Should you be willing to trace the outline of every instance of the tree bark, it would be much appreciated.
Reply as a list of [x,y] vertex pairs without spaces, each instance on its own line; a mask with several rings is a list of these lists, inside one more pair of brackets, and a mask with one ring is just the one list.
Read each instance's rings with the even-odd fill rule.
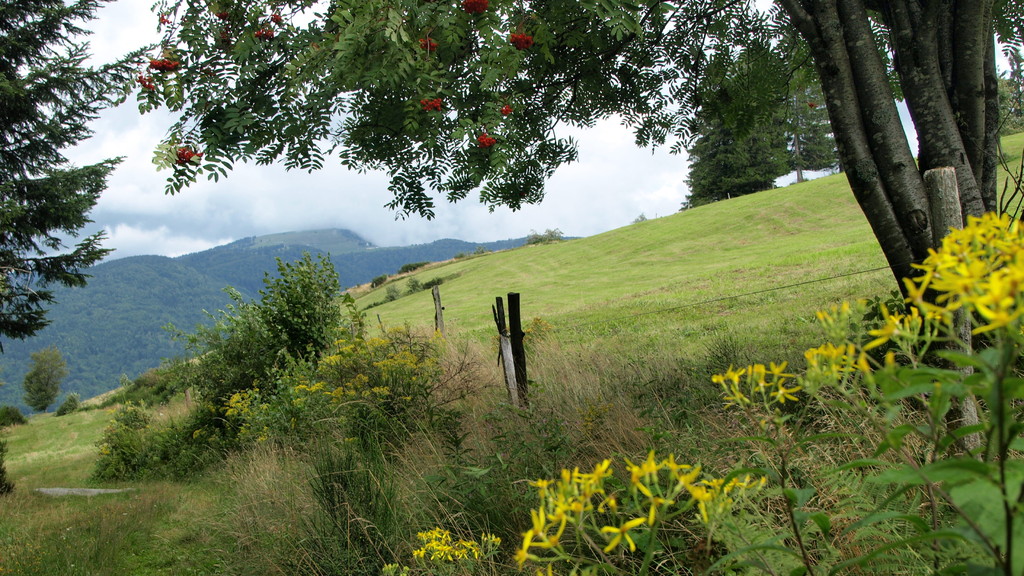
[[[902,278],[916,274],[911,264],[925,253],[930,240],[924,187],[900,124],[888,80],[868,25],[864,5],[856,0],[851,0],[841,15],[836,0],[778,0],[794,26],[808,43],[824,92],[842,169],[847,175],[851,188],[877,239],[899,285],[903,289]],[[847,22],[859,12],[860,23]],[[854,58],[864,58],[855,68]]]

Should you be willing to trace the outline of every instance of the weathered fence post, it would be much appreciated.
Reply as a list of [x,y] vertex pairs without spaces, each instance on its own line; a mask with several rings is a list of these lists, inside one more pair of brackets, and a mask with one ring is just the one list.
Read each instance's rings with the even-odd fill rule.
[[444,309],[441,303],[441,300],[439,286],[433,286],[432,292],[435,308],[435,331],[440,333],[442,337],[446,337],[445,324],[444,326],[443,311]]
[[518,408],[525,408],[524,395],[521,391],[515,373],[515,364],[512,351],[511,337],[506,326],[504,307],[502,297],[496,297],[496,304],[492,309],[499,337],[500,362],[503,367],[505,380],[509,393],[511,403]]
[[[933,246],[937,248],[951,229],[960,229],[964,226],[955,169],[951,167],[941,167],[925,171],[924,178],[928,195],[933,236]],[[979,423],[976,403],[972,395],[959,402],[954,402],[946,416],[947,425],[951,428],[975,425]],[[965,309],[961,308],[954,312],[953,321],[953,331],[963,353],[970,353],[972,348],[970,320]],[[983,442],[979,432],[962,437],[959,443],[962,450],[969,452],[980,447]],[[965,366],[960,369],[965,378],[973,373],[973,367]]]
[[522,328],[520,308],[520,293],[507,293],[509,310],[508,314],[511,345],[515,375],[523,406],[528,405],[527,366],[524,342],[525,333]]

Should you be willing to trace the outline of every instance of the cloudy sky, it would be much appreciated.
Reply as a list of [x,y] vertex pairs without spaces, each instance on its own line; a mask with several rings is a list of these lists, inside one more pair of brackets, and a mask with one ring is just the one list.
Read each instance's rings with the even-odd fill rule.
[[[79,165],[117,156],[125,157],[91,216],[96,226],[107,231],[106,247],[117,249],[112,258],[141,254],[177,255],[198,251],[244,237],[280,232],[326,228],[347,228],[380,246],[409,245],[448,237],[480,242],[526,236],[531,230],[559,229],[568,236],[588,236],[629,224],[642,213],[649,218],[674,214],[686,196],[686,157],[635,148],[630,131],[611,121],[586,131],[569,132],[581,142],[579,162],[562,167],[548,184],[545,202],[514,212],[501,207],[492,213],[475,200],[440,205],[432,222],[416,217],[397,221],[395,213],[383,207],[390,199],[384,174],[358,174],[336,166],[311,174],[274,167],[242,166],[216,184],[204,179],[174,197],[163,194],[167,172],[157,172],[151,161],[152,151],[171,124],[171,117],[158,114],[139,115],[132,97],[123,107],[105,112],[94,125],[95,136],[68,155]],[[90,27],[95,32],[90,41],[94,57],[116,56],[156,40],[156,19],[147,0],[121,0],[103,7]]]

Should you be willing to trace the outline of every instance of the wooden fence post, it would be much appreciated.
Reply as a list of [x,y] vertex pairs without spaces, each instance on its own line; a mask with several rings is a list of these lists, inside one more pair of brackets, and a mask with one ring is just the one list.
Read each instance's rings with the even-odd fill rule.
[[527,365],[524,341],[525,333],[522,328],[520,308],[520,293],[508,293],[509,319],[509,329],[514,369],[521,402],[524,407],[528,405],[528,392]]
[[510,336],[506,326],[503,301],[501,297],[496,297],[496,305],[492,309],[499,336],[500,362],[504,369],[504,377],[509,393],[511,403],[518,408],[524,407],[516,377]]
[[[924,178],[928,195],[934,247],[939,247],[943,239],[951,229],[960,229],[964,226],[955,169],[951,167],[941,167],[925,171]],[[946,422],[950,428],[975,425],[979,423],[976,402],[972,395],[952,405],[946,416]],[[965,310],[961,308],[954,312],[953,321],[954,336],[959,342],[960,352],[971,353],[972,347],[970,320]],[[980,447],[983,441],[979,432],[962,437],[958,443],[962,450],[970,452]],[[973,368],[969,366],[959,368],[965,378],[973,373]],[[957,342],[950,345],[956,346]]]
[[446,334],[443,316],[443,308],[441,301],[439,286],[433,286],[432,292],[435,308],[435,331],[441,333],[442,337],[446,337]]

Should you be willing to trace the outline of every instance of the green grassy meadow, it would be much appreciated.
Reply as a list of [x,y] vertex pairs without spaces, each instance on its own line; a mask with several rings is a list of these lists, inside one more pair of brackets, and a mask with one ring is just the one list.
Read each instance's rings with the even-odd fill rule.
[[[718,392],[707,376],[735,362],[787,360],[799,368],[804,349],[821,342],[814,312],[842,301],[887,296],[897,286],[842,174],[755,194],[624,227],[597,236],[436,263],[390,282],[404,292],[396,301],[383,303],[388,285],[354,291],[370,327],[407,325],[428,333],[434,325],[430,290],[404,295],[407,281],[440,279],[449,343],[476,392],[460,409],[468,452],[486,450],[473,439],[509,417],[495,355],[491,307],[496,296],[520,292],[524,324],[546,336],[530,347],[533,411],[530,418],[559,421],[558,435],[587,441],[566,443],[550,461],[533,461],[529,472],[508,468],[502,452],[489,465],[463,465],[466,474],[502,480],[465,496],[466,510],[453,509],[443,493],[424,479],[442,472],[448,455],[440,445],[414,441],[393,458],[391,486],[402,502],[415,502],[416,522],[466,524],[480,502],[504,505],[505,487],[568,463],[592,462],[608,453],[643,455],[650,447],[673,446],[680,457],[707,464],[731,463],[733,446],[723,441],[736,425],[716,408]],[[16,492],[0,499],[0,575],[179,575],[320,573],[300,570],[308,559],[294,556],[307,534],[314,504],[308,488],[315,461],[289,448],[266,444],[231,456],[194,480],[99,483],[90,479],[111,408],[92,408],[59,418],[51,414],[31,416],[28,424],[0,431],[8,443],[6,467]],[[45,487],[131,488],[129,492],[89,497],[49,497],[34,491]],[[155,421],[179,419],[186,408],[182,399],[153,409]],[[546,441],[547,430],[538,428],[525,437],[508,433],[512,449]],[[499,511],[507,532],[514,536],[528,520],[512,516],[512,503]],[[1010,164],[1020,163],[1023,134],[1004,140]]]

